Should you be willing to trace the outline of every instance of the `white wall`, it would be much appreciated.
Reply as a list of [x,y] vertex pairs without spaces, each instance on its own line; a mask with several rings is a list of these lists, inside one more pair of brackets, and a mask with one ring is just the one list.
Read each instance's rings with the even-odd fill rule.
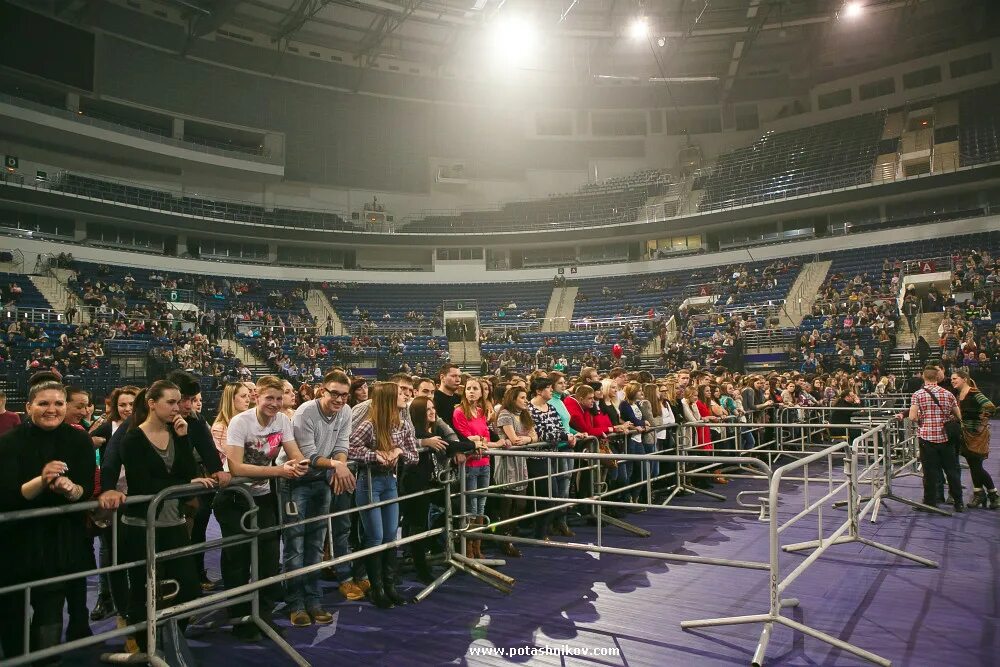
[[[439,284],[550,281],[556,273],[554,268],[486,272],[485,267],[464,262],[441,262],[430,272],[358,271],[239,264],[175,258],[14,237],[0,238],[0,249],[21,250],[25,256],[25,266],[30,270],[39,254],[66,252],[81,260],[145,268],[155,267],[170,271],[229,276],[298,280],[308,279],[314,282],[335,281],[411,284],[432,283]],[[808,257],[817,253],[911,241],[924,240],[989,231],[1000,231],[1000,215],[902,228],[829,238],[815,239],[749,249],[631,263],[579,266],[576,278],[615,276],[669,271],[789,257]]]

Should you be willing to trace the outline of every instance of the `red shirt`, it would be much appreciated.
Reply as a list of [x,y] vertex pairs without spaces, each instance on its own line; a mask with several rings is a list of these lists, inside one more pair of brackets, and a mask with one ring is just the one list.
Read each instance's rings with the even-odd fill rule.
[[[952,418],[957,403],[953,394],[940,386],[934,385],[926,385],[921,389],[914,393],[912,397],[912,404],[917,406],[920,419],[918,430],[918,438],[940,444],[949,441],[944,428],[944,423]],[[937,398],[937,405],[933,399]],[[932,392],[934,398],[930,397]]]
[[21,419],[19,414],[9,411],[0,412],[0,435],[4,434],[15,428],[21,424]]
[[[597,437],[603,437],[611,427],[610,421],[603,415],[594,415],[583,409],[579,401],[572,396],[566,396],[563,401],[565,407],[570,416],[570,426],[578,432]],[[603,416],[608,425],[597,424],[597,416]]]

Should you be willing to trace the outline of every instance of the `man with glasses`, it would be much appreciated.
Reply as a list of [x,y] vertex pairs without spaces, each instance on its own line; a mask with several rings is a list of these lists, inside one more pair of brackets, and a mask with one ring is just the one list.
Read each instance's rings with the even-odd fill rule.
[[[309,472],[297,479],[282,480],[284,523],[295,523],[322,515],[331,506],[331,491],[338,496],[354,494],[355,476],[347,467],[348,442],[351,431],[351,413],[346,407],[350,391],[350,380],[342,371],[334,370],[324,375],[322,397],[304,403],[295,410],[292,421],[295,439],[304,458],[309,461]],[[289,580],[286,585],[286,603],[289,610],[291,625],[304,628],[314,623],[324,625],[332,622],[333,616],[321,607],[321,591],[318,571]],[[284,532],[284,571],[290,572],[322,561],[326,524],[319,521],[287,528]],[[347,553],[348,536],[345,529],[338,556]],[[342,522],[349,531],[350,516],[333,518],[334,522]],[[350,584],[349,569],[345,564],[342,584]],[[286,457],[283,451],[276,462],[277,466],[283,464]],[[348,585],[346,591],[356,595],[357,591]]]

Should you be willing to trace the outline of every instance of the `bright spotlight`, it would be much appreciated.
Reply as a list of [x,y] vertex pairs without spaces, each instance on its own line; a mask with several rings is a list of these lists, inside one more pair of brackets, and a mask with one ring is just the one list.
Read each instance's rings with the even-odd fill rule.
[[631,39],[636,40],[642,40],[646,38],[649,33],[649,25],[647,17],[638,17],[632,21],[628,29],[628,33]]
[[845,5],[843,11],[844,18],[854,19],[860,16],[863,12],[863,6],[860,2],[852,0]]
[[517,66],[522,66],[534,56],[538,45],[538,32],[536,26],[526,18],[517,16],[499,17],[492,27],[492,33],[491,37],[493,53],[497,60],[503,62]]

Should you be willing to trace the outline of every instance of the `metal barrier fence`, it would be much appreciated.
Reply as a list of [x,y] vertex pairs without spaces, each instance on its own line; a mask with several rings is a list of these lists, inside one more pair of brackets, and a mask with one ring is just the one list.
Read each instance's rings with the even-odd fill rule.
[[[251,603],[251,616],[228,621],[253,623],[299,666],[310,664],[267,624],[261,614],[259,594],[263,588],[430,537],[444,538],[446,571],[415,596],[421,601],[456,573],[464,573],[503,592],[511,592],[516,580],[493,568],[504,563],[499,559],[476,560],[465,557],[465,540],[477,539],[769,572],[769,607],[767,613],[683,622],[684,629],[738,623],[765,624],[753,660],[760,666],[775,622],[879,664],[890,664],[886,659],[780,615],[783,608],[797,605],[797,600],[781,598],[794,581],[831,546],[853,541],[933,567],[935,562],[861,536],[858,522],[887,498],[884,470],[898,471],[909,466],[907,432],[891,419],[872,426],[850,441],[831,444],[781,440],[780,432],[789,427],[822,434],[830,424],[736,423],[696,423],[649,428],[645,434],[655,442],[652,452],[627,453],[628,432],[609,438],[623,452],[599,453],[596,438],[580,437],[579,451],[553,451],[550,442],[489,451],[494,460],[530,459],[533,472],[526,478],[471,490],[467,488],[464,465],[449,467],[439,480],[441,486],[385,500],[260,529],[256,520],[258,510],[251,500],[242,518],[243,534],[157,552],[155,521],[159,507],[168,499],[214,492],[192,484],[169,488],[154,497],[131,497],[126,504],[148,502],[145,560],[119,563],[117,521],[113,523],[112,565],[103,568],[0,588],[0,594],[24,594],[24,639],[28,640],[32,588],[144,566],[146,581],[178,586],[177,582],[159,582],[158,563],[226,546],[251,545],[251,576],[248,584],[169,606],[159,607],[156,584],[146,586],[147,620],[3,661],[5,665],[20,665],[145,630],[147,647],[146,655],[109,654],[102,657],[108,662],[147,662],[158,666],[171,664],[158,647],[157,627],[175,625],[180,619],[213,613],[239,602]],[[323,521],[332,540],[332,519],[443,491],[445,525],[259,580],[256,544],[267,534]],[[606,543],[608,527],[647,537],[650,532],[605,513],[618,507],[740,516],[769,525],[769,561],[756,561],[617,547]],[[502,527],[563,511],[576,506],[593,518],[597,529],[593,541],[549,541],[492,532]],[[736,506],[676,504],[678,498],[691,492],[726,501],[726,496],[689,485],[719,472],[765,482],[766,486],[737,493]],[[469,522],[468,500],[486,497],[534,502],[531,512],[488,521],[486,526]],[[0,523],[96,509],[96,502],[0,515]],[[786,531],[811,515],[816,518],[818,541],[782,544]],[[640,466],[637,475],[611,487],[602,474],[610,462]],[[839,498],[847,503],[848,513],[832,530],[824,524],[824,506]],[[813,553],[782,577],[781,553],[815,548]],[[700,449],[698,428],[721,429],[711,451]],[[802,484],[802,508],[789,507],[784,484]],[[555,493],[559,480],[568,476],[577,480],[577,495]],[[238,493],[249,498],[246,487],[235,483],[217,493]],[[860,498],[858,489],[862,481],[873,484],[872,498]],[[670,493],[663,502],[655,502],[654,488]],[[183,641],[167,650],[184,652]],[[533,492],[513,491],[522,485],[533,487]],[[756,436],[751,447],[744,436],[748,433]],[[454,550],[456,537],[463,552]]]

